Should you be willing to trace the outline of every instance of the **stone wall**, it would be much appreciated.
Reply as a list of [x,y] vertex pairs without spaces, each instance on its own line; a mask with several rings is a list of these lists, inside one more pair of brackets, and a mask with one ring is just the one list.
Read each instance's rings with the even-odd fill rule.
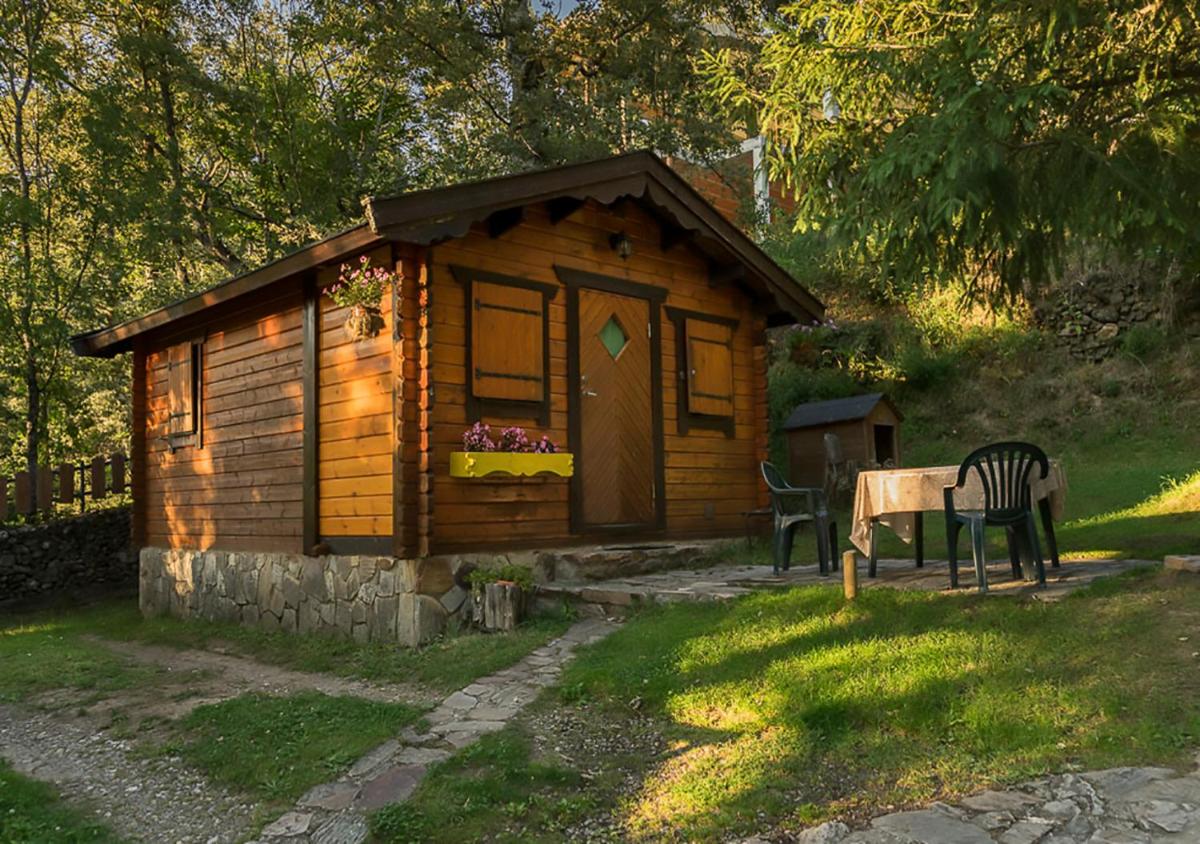
[[130,525],[128,507],[98,511],[41,525],[0,527],[0,603],[25,600],[57,591],[92,588],[98,584],[133,583],[137,576],[137,556],[130,548]]
[[1039,321],[1057,335],[1060,341],[1076,358],[1095,361],[1103,360],[1115,351],[1123,335],[1136,325],[1161,320],[1161,315],[1155,297],[1145,289],[1137,274],[1131,271],[1106,270],[1089,272],[1067,281],[1035,309]]
[[469,610],[465,585],[455,581],[455,561],[443,558],[412,560],[366,556],[334,556],[310,557],[291,554],[146,548],[140,553],[140,608],[145,616],[168,614],[178,617],[234,622],[274,631],[326,634],[350,638],[360,642],[397,642],[410,646],[424,644],[439,635],[451,620]]

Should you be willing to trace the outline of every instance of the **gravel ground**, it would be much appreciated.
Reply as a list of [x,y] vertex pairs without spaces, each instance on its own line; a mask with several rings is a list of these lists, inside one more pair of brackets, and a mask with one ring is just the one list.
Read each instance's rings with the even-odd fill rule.
[[17,772],[52,783],[70,796],[72,802],[91,806],[99,818],[124,837],[134,841],[215,844],[243,840],[252,829],[258,805],[212,784],[174,757],[140,758],[130,752],[133,742],[109,738],[86,725],[59,721],[45,714],[11,706],[0,706],[0,754],[9,760]]

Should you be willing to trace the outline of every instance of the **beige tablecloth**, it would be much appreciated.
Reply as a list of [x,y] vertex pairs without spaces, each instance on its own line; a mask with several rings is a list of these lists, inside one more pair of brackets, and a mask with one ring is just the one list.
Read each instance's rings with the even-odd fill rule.
[[[850,541],[865,554],[869,553],[872,522],[876,520],[892,529],[903,541],[910,543],[914,536],[914,513],[928,511],[944,512],[944,488],[956,482],[959,466],[905,468],[862,471],[858,476],[854,500]],[[1035,502],[1048,497],[1055,522],[1061,519],[1067,487],[1065,473],[1060,462],[1054,459],[1046,479],[1031,480],[1031,491]],[[977,473],[971,472],[964,488],[956,493],[955,502],[958,509],[981,509],[983,505],[983,491]]]

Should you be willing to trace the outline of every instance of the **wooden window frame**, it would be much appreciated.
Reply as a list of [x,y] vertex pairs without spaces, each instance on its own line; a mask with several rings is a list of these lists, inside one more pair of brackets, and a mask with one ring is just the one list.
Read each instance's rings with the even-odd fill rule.
[[731,410],[729,416],[717,416],[692,412],[689,407],[688,396],[688,352],[686,324],[688,320],[706,322],[730,328],[730,347],[731,389],[735,379],[732,374],[734,336],[739,325],[739,319],[709,314],[668,306],[663,309],[674,325],[676,342],[676,356],[677,432],[681,435],[686,435],[693,429],[713,430],[723,432],[727,438],[735,437],[735,416],[733,405],[736,396],[731,394]]
[[[201,334],[179,339],[164,346],[164,352],[168,357],[168,432],[165,437],[169,448],[172,453],[181,448],[186,447],[203,448],[203,368],[205,335]],[[170,402],[169,369],[170,349],[180,346],[188,346],[190,351],[189,359],[191,368],[191,396],[192,430],[187,432],[170,433]]]
[[[450,265],[451,272],[464,289],[465,405],[468,425],[480,420],[485,416],[509,419],[536,419],[538,424],[545,427],[550,425],[551,392],[550,383],[550,303],[556,296],[559,288],[555,285],[458,265]],[[542,372],[543,394],[541,400],[525,400],[479,397],[475,395],[473,324],[473,309],[471,305],[475,281],[539,292],[542,296]]]

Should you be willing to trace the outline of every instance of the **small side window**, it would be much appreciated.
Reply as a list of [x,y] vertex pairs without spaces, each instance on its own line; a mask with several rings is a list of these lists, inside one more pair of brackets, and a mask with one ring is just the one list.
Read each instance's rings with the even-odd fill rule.
[[708,416],[731,417],[733,412],[732,330],[728,326],[696,319],[686,319],[688,409],[691,413]]
[[188,445],[199,446],[201,385],[201,344],[196,342],[186,342],[169,347],[167,351],[168,377],[168,436],[172,448]]
[[676,369],[678,376],[677,424],[679,433],[687,435],[693,428],[721,431],[729,438],[735,437],[734,400],[733,340],[739,321],[729,317],[707,314],[666,306],[665,311],[675,330]]

